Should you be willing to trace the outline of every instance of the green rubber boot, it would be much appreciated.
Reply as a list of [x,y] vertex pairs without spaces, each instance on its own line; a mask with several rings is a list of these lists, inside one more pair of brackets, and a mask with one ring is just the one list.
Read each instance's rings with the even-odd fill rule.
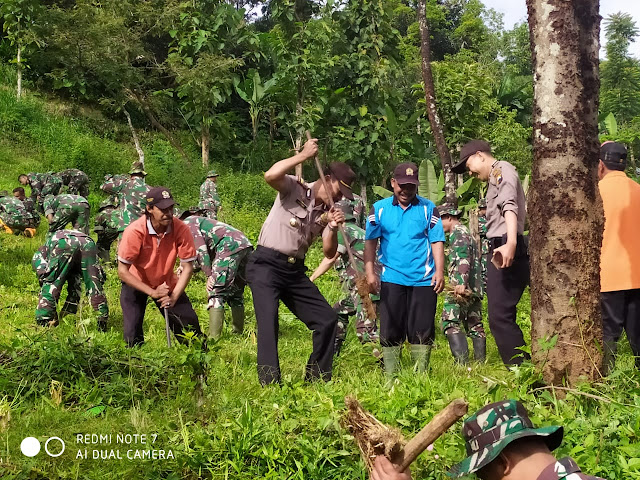
[[240,306],[236,307],[232,307],[231,309],[233,332],[235,334],[241,334],[243,333],[245,317],[245,311],[244,306]]
[[411,360],[413,365],[417,372],[422,373],[427,371],[429,363],[431,350],[431,345],[413,344],[411,346]]
[[383,357],[384,362],[385,376],[388,383],[392,382],[396,372],[399,368],[401,355],[401,346],[394,346],[392,347],[382,347]]
[[222,332],[224,321],[224,308],[209,308],[209,338],[216,340],[220,337]]

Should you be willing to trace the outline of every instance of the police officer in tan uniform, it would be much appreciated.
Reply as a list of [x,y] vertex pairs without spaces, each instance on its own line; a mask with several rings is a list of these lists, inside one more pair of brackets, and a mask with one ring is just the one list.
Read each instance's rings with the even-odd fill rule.
[[313,333],[313,350],[306,366],[306,380],[323,379],[328,381],[331,377],[334,346],[337,324],[337,315],[305,273],[307,269],[304,264],[306,252],[315,238],[322,235],[324,257],[333,258],[337,250],[337,225],[345,221],[342,210],[329,208],[329,194],[335,202],[344,196],[349,199],[353,199],[351,187],[355,178],[354,172],[345,163],[332,163],[325,171],[325,176],[330,192],[326,192],[320,180],[310,184],[299,181],[293,176],[286,174],[297,165],[315,156],[318,149],[316,139],[310,139],[298,154],[290,158],[277,162],[264,175],[268,184],[278,191],[278,196],[261,230],[256,251],[251,255],[246,269],[247,279],[252,292],[257,322],[257,359],[259,380],[262,385],[280,382],[280,371],[277,346],[278,338],[278,308],[280,299]]
[[526,215],[525,195],[516,170],[509,162],[496,160],[492,155],[490,144],[482,140],[472,140],[463,146],[460,153],[460,160],[452,169],[455,173],[462,174],[467,168],[470,174],[488,183],[487,198],[487,238],[489,242],[489,249],[487,265],[487,292],[489,325],[505,365],[517,365],[530,356],[518,349],[525,345],[522,332],[516,322],[516,308],[524,290],[528,284],[530,275],[527,242],[523,235]]

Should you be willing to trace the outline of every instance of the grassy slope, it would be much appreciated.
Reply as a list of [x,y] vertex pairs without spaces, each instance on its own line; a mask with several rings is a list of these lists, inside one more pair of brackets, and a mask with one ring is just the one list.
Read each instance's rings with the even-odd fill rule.
[[[283,387],[259,388],[255,370],[255,321],[247,288],[247,327],[244,336],[225,335],[204,359],[196,347],[179,347],[167,352],[162,318],[154,308],[148,308],[145,324],[147,344],[134,352],[123,348],[117,277],[113,267],[108,270],[107,294],[111,311],[109,334],[96,332],[93,313],[85,301],[79,315],[67,317],[59,328],[48,332],[35,327],[33,317],[39,287],[30,267],[30,257],[44,238],[45,221],[34,240],[0,235],[0,324],[4,327],[0,343],[0,415],[10,409],[10,421],[4,430],[0,416],[0,473],[3,478],[279,478],[322,479],[365,478],[354,444],[338,423],[344,395],[356,395],[375,416],[410,436],[451,399],[462,396],[468,399],[472,409],[502,398],[517,397],[525,401],[537,424],[565,423],[568,433],[560,453],[574,455],[587,471],[612,479],[640,478],[636,457],[640,457],[637,409],[614,402],[640,405],[638,375],[631,367],[631,358],[626,352],[609,384],[598,386],[599,392],[615,403],[574,395],[560,401],[548,392],[528,393],[536,377],[529,367],[510,373],[503,368],[491,339],[488,364],[467,369],[453,366],[445,339],[439,333],[429,375],[415,375],[407,367],[391,391],[386,390],[380,369],[350,333],[345,349],[335,364],[334,380],[327,384],[303,385],[303,366],[311,349],[310,334],[284,307],[281,311],[280,355],[284,377]],[[100,136],[80,120],[47,113],[44,102],[28,98],[28,107],[17,107],[8,90],[0,90],[0,189],[14,187],[18,172],[89,164],[96,174],[112,165],[114,174],[126,166],[134,154],[131,147]],[[263,184],[259,176],[224,173],[220,179],[226,218],[255,240],[273,194]],[[158,434],[153,448],[172,450],[176,461],[77,460],[76,433],[114,434],[113,444],[86,448],[118,449],[124,457],[129,446],[114,443],[116,432]],[[178,187],[177,198],[185,204],[194,203],[202,172],[166,159],[168,152],[161,140],[147,135],[149,152],[164,151],[166,155],[149,155],[149,182]],[[443,479],[445,469],[463,456],[463,443],[457,429],[436,442],[434,450],[423,455],[414,468],[414,479]],[[18,447],[24,436],[36,436],[42,440],[55,435],[64,439],[68,449],[56,460],[41,453],[34,458],[23,457]],[[187,290],[206,330],[205,292],[203,278],[194,279]],[[194,394],[199,366],[204,360],[208,370],[203,406],[197,407]],[[320,280],[319,287],[331,302],[339,298],[340,290],[332,274]],[[527,297],[520,307],[519,320],[528,331]],[[317,248],[312,251],[307,265],[317,265],[321,255]],[[62,403],[56,405],[55,390],[61,386]],[[93,191],[91,201],[95,205],[101,196]]]

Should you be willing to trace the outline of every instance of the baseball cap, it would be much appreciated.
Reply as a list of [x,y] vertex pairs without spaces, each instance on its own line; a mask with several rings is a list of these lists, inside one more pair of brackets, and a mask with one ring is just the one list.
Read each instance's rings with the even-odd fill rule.
[[563,436],[563,426],[553,426],[538,428],[534,427],[523,404],[516,400],[507,400],[490,404],[480,409],[465,421],[462,428],[462,433],[465,440],[466,451],[468,456],[450,470],[449,476],[456,478],[473,473],[482,468],[494,460],[506,446],[518,439],[528,437],[540,437],[547,445],[549,449],[553,450],[560,446]]
[[336,178],[339,182],[339,187],[344,197],[350,200],[354,200],[352,186],[356,176],[352,169],[346,164],[342,162],[334,162],[329,165],[329,170],[332,176]]
[[393,173],[393,177],[399,185],[407,184],[411,184],[418,185],[420,184],[418,177],[418,169],[415,164],[410,162],[405,162],[407,163],[402,163],[396,166]]
[[611,141],[607,141],[602,144],[600,148],[600,159],[609,169],[622,171],[626,169],[627,163],[627,149],[620,143]]
[[146,205],[152,207],[150,206],[155,206],[161,209],[165,209],[173,206],[175,202],[173,198],[169,189],[165,187],[160,186],[150,189],[146,196]]
[[491,147],[489,143],[483,140],[474,139],[468,142],[463,146],[460,152],[460,158],[459,162],[452,167],[452,171],[457,174],[461,174],[464,173],[466,166],[466,162],[470,156],[478,152],[486,152],[491,153]]

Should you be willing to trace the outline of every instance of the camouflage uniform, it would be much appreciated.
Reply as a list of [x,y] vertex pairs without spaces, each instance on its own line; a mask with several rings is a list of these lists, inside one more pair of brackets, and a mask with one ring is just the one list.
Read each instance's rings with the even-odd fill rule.
[[34,202],[32,198],[25,197],[22,201],[27,211],[31,217],[30,220],[30,228],[36,228],[40,225],[41,218],[36,208],[36,204]]
[[37,323],[44,326],[58,324],[57,304],[63,285],[67,283],[68,296],[61,312],[61,317],[68,313],[75,314],[77,310],[83,281],[92,307],[98,314],[98,326],[105,330],[109,312],[106,298],[103,288],[105,280],[105,274],[97,260],[97,249],[93,240],[87,235],[81,232],[73,230],[63,230],[55,233],[34,255],[32,261],[32,266],[38,277],[41,287],[40,296],[35,315]]
[[119,209],[113,212],[110,224],[111,228],[116,229],[120,234],[131,223],[139,218],[144,214],[146,207],[146,195],[150,188],[145,182],[144,178],[133,176],[115,175],[117,176],[107,175],[100,189],[106,193],[111,195],[115,195],[118,199]]
[[[478,228],[480,237],[481,247],[481,266],[482,278],[483,292],[486,292],[487,274],[487,261],[489,250],[489,242],[487,236],[487,222],[486,215],[479,216],[478,217]],[[482,200],[480,204],[481,207],[483,205]],[[486,208],[486,201],[483,206]]]
[[477,247],[467,227],[461,223],[454,226],[449,238],[449,263],[448,268],[449,282],[450,286],[463,285],[473,293],[467,301],[463,302],[457,301],[455,296],[449,294],[445,296],[442,318],[442,329],[445,335],[459,333],[463,327],[471,338],[476,337],[485,338],[485,334],[482,322],[482,300],[483,292],[480,260]]
[[62,194],[55,196],[47,196],[44,200],[45,217],[52,213],[53,217],[49,225],[49,233],[55,232],[64,229],[68,223],[72,223],[74,229],[81,231],[86,234],[89,234],[89,228],[90,208],[88,202],[85,198],[78,195],[66,194]]
[[216,220],[217,218],[217,213],[221,205],[221,200],[217,193],[217,184],[209,177],[217,176],[214,171],[210,171],[207,175],[207,179],[203,183],[200,188],[200,200],[198,206],[201,209],[206,211],[206,216],[211,219]]
[[[522,438],[536,437],[545,443],[551,452],[561,445],[563,436],[563,428],[559,426],[554,426],[535,428],[528,416],[527,412],[522,404],[515,400],[507,400],[487,405],[468,418],[463,424],[462,433],[465,439],[466,449],[468,457],[451,469],[449,473],[450,477],[457,478],[470,475],[484,467],[496,459],[507,445]],[[570,458],[566,457],[547,466],[538,477],[538,480],[603,480],[581,473],[576,463]]]
[[[361,343],[378,343],[379,339],[377,320],[368,319],[357,291],[356,283],[357,273],[350,263],[348,254],[342,234],[338,232],[338,251],[340,255],[334,265],[342,284],[342,290],[348,295],[333,306],[334,311],[338,314],[338,323],[334,349],[336,356],[339,352],[346,337],[350,317],[356,315],[356,335]],[[364,246],[365,231],[351,222],[354,217],[350,213],[350,207],[343,204],[339,207],[346,211],[345,215],[349,220],[344,225],[345,231],[350,240],[350,244],[357,268],[360,273],[364,272]],[[376,260],[375,269],[377,274],[381,274],[381,266]],[[380,296],[372,295],[372,301],[377,304]],[[378,356],[376,348],[374,355]]]
[[221,222],[203,217],[191,216],[184,220],[192,233],[197,253],[197,258],[193,263],[194,271],[202,270],[207,277],[214,277],[213,289],[208,291],[209,301],[208,308],[224,308],[225,301],[230,307],[244,307],[244,289],[246,284],[245,269],[248,257],[252,250],[252,245],[243,233],[236,229]]
[[23,202],[16,198],[8,195],[8,192],[4,191],[0,193],[0,219],[4,225],[6,225],[14,234],[18,235],[25,231],[28,228],[35,228],[33,225],[34,221],[32,216],[27,210]]
[[62,186],[62,180],[52,172],[45,173],[29,173],[27,176],[31,191],[30,197],[38,206],[39,211],[43,212],[43,206],[44,198],[49,195],[57,195],[60,193]]
[[349,200],[345,198],[342,199],[336,204],[340,207],[347,207],[349,211],[353,212],[354,221],[356,225],[360,228],[364,229],[367,215],[366,214],[367,210],[363,200],[359,195],[353,194],[355,200]]
[[117,203],[111,197],[101,203],[98,213],[95,218],[94,225],[94,232],[97,233],[97,240],[96,244],[98,248],[99,257],[108,262],[111,245],[118,237],[119,233],[117,229],[112,226],[112,219],[114,212],[116,212]]
[[89,194],[89,178],[86,173],[78,169],[73,168],[60,171],[57,175],[61,178],[63,185],[68,187],[68,193],[78,195],[87,198]]

